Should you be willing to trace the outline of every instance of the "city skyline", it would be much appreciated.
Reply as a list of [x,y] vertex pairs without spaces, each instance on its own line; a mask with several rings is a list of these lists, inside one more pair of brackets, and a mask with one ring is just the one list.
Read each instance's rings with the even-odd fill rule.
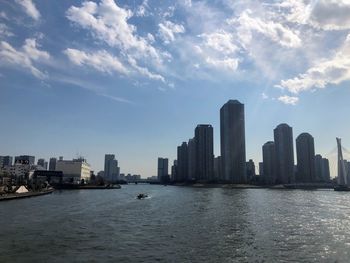
[[[140,174],[144,177],[156,175],[155,162],[160,155],[169,158],[169,165],[176,157],[176,148],[180,142],[187,141],[197,124],[207,123],[212,125],[214,132],[214,155],[220,156],[220,118],[218,110],[228,99],[237,99],[245,105],[246,159],[253,159],[256,165],[262,160],[261,145],[273,139],[272,129],[283,122],[293,127],[294,143],[296,136],[304,132],[310,133],[315,139],[315,152],[326,158],[335,147],[335,137],[341,137],[346,148],[350,143],[350,123],[344,121],[343,114],[350,111],[348,81],[349,24],[341,12],[348,4],[339,2],[330,9],[327,1],[295,3],[291,1],[270,2],[266,1],[239,1],[234,4],[224,0],[213,3],[200,1],[136,1],[131,4],[127,1],[113,1],[79,2],[61,1],[53,4],[40,1],[17,1],[1,1],[0,24],[0,110],[2,114],[2,137],[7,139],[0,142],[0,154],[13,156],[28,154],[47,160],[60,156],[70,159],[83,155],[96,171],[103,170],[105,153],[115,153],[123,171]],[[123,34],[115,34],[119,25],[124,25]],[[321,12],[327,12],[332,19],[322,19]],[[104,27],[96,27],[97,17]],[[85,15],[90,15],[91,20],[84,20]],[[107,20],[110,15],[119,19]],[[143,57],[141,50],[142,46],[145,50]]]

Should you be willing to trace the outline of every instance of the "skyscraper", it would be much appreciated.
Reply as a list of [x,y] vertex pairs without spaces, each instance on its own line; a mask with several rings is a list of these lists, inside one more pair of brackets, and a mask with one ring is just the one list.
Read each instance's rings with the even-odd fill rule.
[[196,158],[196,179],[199,180],[208,181],[213,179],[214,171],[214,163],[213,140],[213,126],[206,124],[197,125],[195,129],[195,136]]
[[49,164],[49,170],[51,171],[55,171],[56,169],[56,165],[57,159],[52,157],[51,159],[50,157]]
[[168,172],[168,158],[158,158],[158,166],[157,177],[159,181],[161,181],[165,179],[169,175]]
[[105,155],[104,172],[105,180],[112,182],[113,182],[119,179],[120,168],[118,166],[118,162],[115,158],[115,155],[113,154],[107,154]]
[[314,138],[308,133],[301,133],[296,139],[297,161],[297,167],[296,182],[316,182],[315,171],[315,155]]
[[176,180],[174,181],[182,182],[187,180],[188,176],[188,147],[186,142],[183,142],[181,146],[178,146],[177,151],[177,167]]
[[220,110],[221,155],[222,161],[223,170],[223,174],[224,180],[229,182],[236,183],[246,183],[246,169],[245,132],[244,106],[245,105],[236,100],[230,100],[225,104],[224,104]]
[[217,181],[221,181],[222,179],[222,169],[221,156],[218,156],[214,158],[214,179]]
[[[330,177],[330,173],[329,160],[326,158],[322,158],[322,172],[323,178],[325,182],[329,182],[331,180]],[[349,171],[348,176],[350,176],[350,165],[348,161],[348,163]]]
[[269,141],[264,144],[262,148],[263,156],[263,168],[262,170],[264,184],[265,183],[269,185],[272,185],[276,183],[276,173],[277,165],[275,144],[273,141]]
[[274,137],[276,153],[277,167],[277,183],[285,184],[290,183],[295,183],[294,166],[294,161],[293,140],[293,136],[292,129],[289,125],[285,124],[279,124],[274,130]]
[[195,139],[193,138],[188,140],[188,179],[191,180],[195,179],[196,173],[196,152]]

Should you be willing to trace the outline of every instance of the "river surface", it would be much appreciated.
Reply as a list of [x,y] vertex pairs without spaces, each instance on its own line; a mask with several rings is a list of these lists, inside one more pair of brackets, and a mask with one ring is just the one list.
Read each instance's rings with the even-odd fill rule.
[[[26,199],[0,202],[0,262],[291,262],[350,262],[350,192],[288,190],[199,188],[149,185],[125,185],[116,190],[84,190],[56,192],[50,195]],[[147,193],[149,198],[142,200],[136,200],[137,193]]]

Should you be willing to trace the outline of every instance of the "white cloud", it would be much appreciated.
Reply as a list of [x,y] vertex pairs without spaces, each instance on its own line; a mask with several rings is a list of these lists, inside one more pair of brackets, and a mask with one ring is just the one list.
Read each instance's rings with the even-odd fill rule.
[[158,80],[164,82],[166,82],[165,81],[164,77],[158,74],[150,72],[147,68],[143,67],[142,67],[138,65],[136,60],[130,56],[129,56],[128,60],[131,66],[138,72],[142,75],[154,80]]
[[110,95],[103,93],[99,93],[96,95],[99,95],[112,100],[116,102],[120,102],[124,103],[133,104],[133,102],[127,99],[120,97],[118,97]]
[[112,72],[116,72],[127,75],[128,71],[123,65],[117,57],[113,56],[104,50],[99,51],[91,53],[87,53],[76,49],[69,48],[63,51],[66,56],[70,59],[70,61],[77,65],[86,65],[92,67],[98,71],[107,73],[112,74]]
[[277,5],[286,11],[286,16],[287,20],[295,23],[302,24],[307,24],[314,27],[318,29],[329,30],[339,30],[350,29],[350,0],[333,0],[303,1],[285,0]]
[[234,40],[234,35],[223,30],[221,30],[216,32],[208,34],[204,33],[205,34],[200,35],[205,41],[205,45],[217,51],[221,52],[226,55],[232,54],[239,50],[239,48],[235,45]]
[[159,34],[161,38],[164,42],[165,44],[169,44],[169,43],[174,41],[175,39],[175,35],[180,33],[184,33],[185,31],[185,29],[183,25],[176,24],[170,21],[165,21],[164,23],[160,23],[159,26]]
[[9,37],[14,36],[14,35],[5,24],[1,23],[0,24],[0,37]]
[[103,0],[98,4],[90,1],[84,2],[81,7],[71,6],[66,13],[68,19],[85,29],[90,30],[94,37],[105,42],[111,46],[120,48],[123,52],[127,52],[135,57],[140,58],[148,57],[152,60],[148,62],[153,62],[159,65],[162,63],[162,54],[157,50],[144,38],[137,35],[135,26],[127,22],[134,15],[131,11],[120,7],[112,0]]
[[149,10],[148,0],[143,0],[142,4],[139,6],[137,8],[135,14],[136,12],[136,16],[140,17],[144,17],[149,15],[149,13],[148,8]]
[[215,59],[211,58],[207,58],[206,61],[209,65],[215,67],[215,68],[219,68],[230,71],[236,71],[238,67],[238,59],[234,58]]
[[4,11],[1,11],[0,14],[0,18],[7,20],[9,19],[7,15]]
[[15,0],[22,8],[27,14],[29,16],[36,21],[40,19],[40,13],[37,9],[35,5],[32,1],[33,0]]
[[296,77],[289,79],[285,80],[281,80],[280,84],[275,86],[286,89],[292,93],[296,94],[302,91],[309,90],[315,88],[325,88],[329,84],[338,84],[342,82],[350,79],[350,33],[345,41],[343,45],[335,54],[332,58],[328,59],[324,59],[315,63],[313,67],[309,68],[305,73],[300,74]]
[[237,33],[238,37],[242,43],[245,48],[249,45],[253,38],[253,32],[259,33],[263,35],[272,41],[275,42],[284,47],[291,48],[295,48],[300,47],[302,42],[296,30],[293,30],[286,26],[281,23],[272,21],[273,20],[266,21],[258,17],[254,17],[251,10],[247,9],[238,16],[239,17],[227,20],[228,23],[233,26],[238,25]]
[[261,93],[262,99],[267,100],[265,99],[269,99],[269,96],[265,93],[263,91],[262,95]]
[[289,96],[285,95],[286,96],[281,96],[277,99],[280,101],[285,104],[292,105],[296,105],[298,103],[299,99],[298,97]]
[[47,77],[47,75],[41,71],[35,66],[34,67],[34,62],[46,62],[50,57],[49,53],[45,51],[39,50],[35,39],[26,39],[24,44],[21,49],[22,50],[17,50],[8,43],[4,41],[0,41],[0,65],[7,66],[12,66],[21,67],[29,70],[36,78],[43,79]]

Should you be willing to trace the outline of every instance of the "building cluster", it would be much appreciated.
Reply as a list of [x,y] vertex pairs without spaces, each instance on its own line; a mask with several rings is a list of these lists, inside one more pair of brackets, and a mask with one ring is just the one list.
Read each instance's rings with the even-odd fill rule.
[[60,183],[86,183],[94,181],[95,182],[114,183],[122,181],[129,182],[141,181],[141,175],[132,174],[127,174],[127,175],[120,173],[120,168],[114,154],[106,154],[104,162],[104,170],[99,172],[95,175],[87,161],[82,157],[70,160],[64,160],[62,156],[57,159],[54,157],[50,158],[48,162],[41,158],[35,164],[35,156],[27,155],[22,155],[13,157],[11,156],[0,156],[0,177],[8,179],[8,178],[17,179],[15,178],[29,179],[34,176],[46,177],[49,182]]
[[74,183],[81,182],[81,180],[89,181],[91,172],[90,166],[84,158],[79,158],[71,160],[63,160],[63,157],[60,157],[57,161],[57,158],[50,158],[49,162],[46,162],[45,159],[38,159],[37,164],[35,164],[35,156],[25,155],[21,155],[14,158],[14,163],[12,162],[13,158],[9,156],[0,156],[0,172],[3,177],[20,178],[24,179],[28,179],[34,176],[46,176],[47,178],[54,179],[61,182],[70,182]]
[[[269,185],[299,183],[330,182],[330,172],[328,160],[320,155],[315,153],[314,140],[310,134],[306,133],[300,134],[296,139],[296,150],[297,162],[296,166],[294,160],[293,133],[292,128],[286,124],[280,124],[274,130],[274,140],[266,142],[262,147],[263,162],[259,163],[259,175],[256,175],[256,168],[253,160],[246,161],[245,119],[244,106],[245,105],[236,100],[230,100],[220,108],[220,146],[221,156],[214,157],[213,127],[209,124],[199,124],[194,131],[194,137],[182,143],[177,148],[177,159],[172,163],[170,180],[174,182],[215,182],[239,184],[254,183],[265,184]],[[164,158],[158,158],[158,180],[168,177],[168,159]]]

